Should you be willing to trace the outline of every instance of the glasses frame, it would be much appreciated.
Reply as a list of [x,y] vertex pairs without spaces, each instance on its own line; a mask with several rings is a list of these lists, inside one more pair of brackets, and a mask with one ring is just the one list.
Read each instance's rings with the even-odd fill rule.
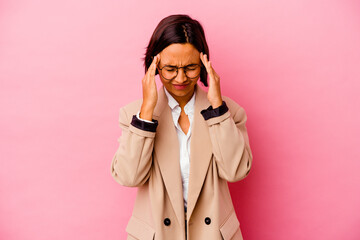
[[[202,72],[203,65],[197,64],[191,64],[181,67],[174,66],[170,65],[166,65],[161,68],[158,65],[157,68],[158,69],[161,76],[165,79],[169,81],[170,81],[176,78],[178,74],[180,68],[183,68],[184,73],[187,78],[189,79],[193,79],[198,78],[201,74],[201,70]],[[184,70],[189,66],[193,66],[196,65],[200,67],[200,71],[198,75],[195,77],[191,77],[193,78],[188,77],[186,73],[188,71]],[[164,77],[162,73],[162,69],[166,67],[171,67],[176,68],[176,74],[173,78],[169,79]]]

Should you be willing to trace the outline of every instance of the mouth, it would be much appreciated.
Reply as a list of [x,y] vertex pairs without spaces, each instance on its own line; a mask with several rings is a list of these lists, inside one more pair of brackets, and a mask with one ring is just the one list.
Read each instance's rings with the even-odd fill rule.
[[186,88],[189,84],[173,84],[174,88],[178,90],[181,90]]

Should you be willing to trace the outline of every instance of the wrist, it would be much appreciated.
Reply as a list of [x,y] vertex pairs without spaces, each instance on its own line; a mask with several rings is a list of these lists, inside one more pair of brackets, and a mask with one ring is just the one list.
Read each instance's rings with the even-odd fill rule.
[[220,97],[219,99],[217,99],[211,102],[211,105],[213,109],[220,107],[222,105],[223,101]]
[[140,118],[145,120],[152,121],[153,111],[153,109],[148,107],[142,106],[140,110],[139,116]]

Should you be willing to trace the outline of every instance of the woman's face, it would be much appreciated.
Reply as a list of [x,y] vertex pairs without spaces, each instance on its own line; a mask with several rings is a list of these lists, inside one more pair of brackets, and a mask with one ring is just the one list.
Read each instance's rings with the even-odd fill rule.
[[[163,75],[167,68],[171,70],[171,66],[180,67],[184,67],[189,65],[196,64],[201,66],[200,53],[192,44],[188,43],[181,44],[176,42],[176,44],[172,44],[167,47],[160,52],[160,61],[157,68],[163,68]],[[174,79],[170,80],[165,79],[160,73],[160,78],[167,91],[180,103],[185,103],[190,100],[194,92],[194,87],[199,79],[199,75],[195,78],[189,78],[185,75],[184,68],[178,69],[177,75]],[[191,71],[197,71],[191,65],[188,68],[189,72],[186,74],[191,75]],[[164,66],[167,66],[164,70]],[[167,72],[171,73],[170,71]]]

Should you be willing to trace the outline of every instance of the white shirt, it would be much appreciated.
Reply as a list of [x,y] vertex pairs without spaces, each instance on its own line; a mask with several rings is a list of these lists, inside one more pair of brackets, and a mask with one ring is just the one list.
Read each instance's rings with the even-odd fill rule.
[[172,110],[172,114],[173,120],[176,130],[179,142],[180,156],[180,165],[182,181],[183,189],[184,206],[187,207],[188,186],[189,182],[190,158],[190,145],[191,131],[191,127],[193,123],[194,110],[195,96],[195,90],[192,97],[189,101],[184,107],[184,113],[188,116],[190,124],[187,134],[185,134],[181,128],[180,124],[178,122],[181,112],[181,108],[178,103],[170,94],[164,86],[165,92],[168,98],[168,104]]
[[[194,111],[195,97],[195,90],[192,97],[189,101],[184,107],[184,113],[188,116],[190,124],[187,134],[185,134],[181,128],[180,124],[178,122],[181,112],[181,108],[178,103],[170,94],[164,86],[165,93],[168,99],[168,104],[171,109],[173,121],[175,126],[179,142],[180,156],[180,167],[182,180],[183,190],[184,206],[187,207],[188,186],[189,182],[190,158],[190,147],[191,129],[193,122]],[[139,118],[139,111],[137,114],[137,118],[147,122],[152,122]]]

